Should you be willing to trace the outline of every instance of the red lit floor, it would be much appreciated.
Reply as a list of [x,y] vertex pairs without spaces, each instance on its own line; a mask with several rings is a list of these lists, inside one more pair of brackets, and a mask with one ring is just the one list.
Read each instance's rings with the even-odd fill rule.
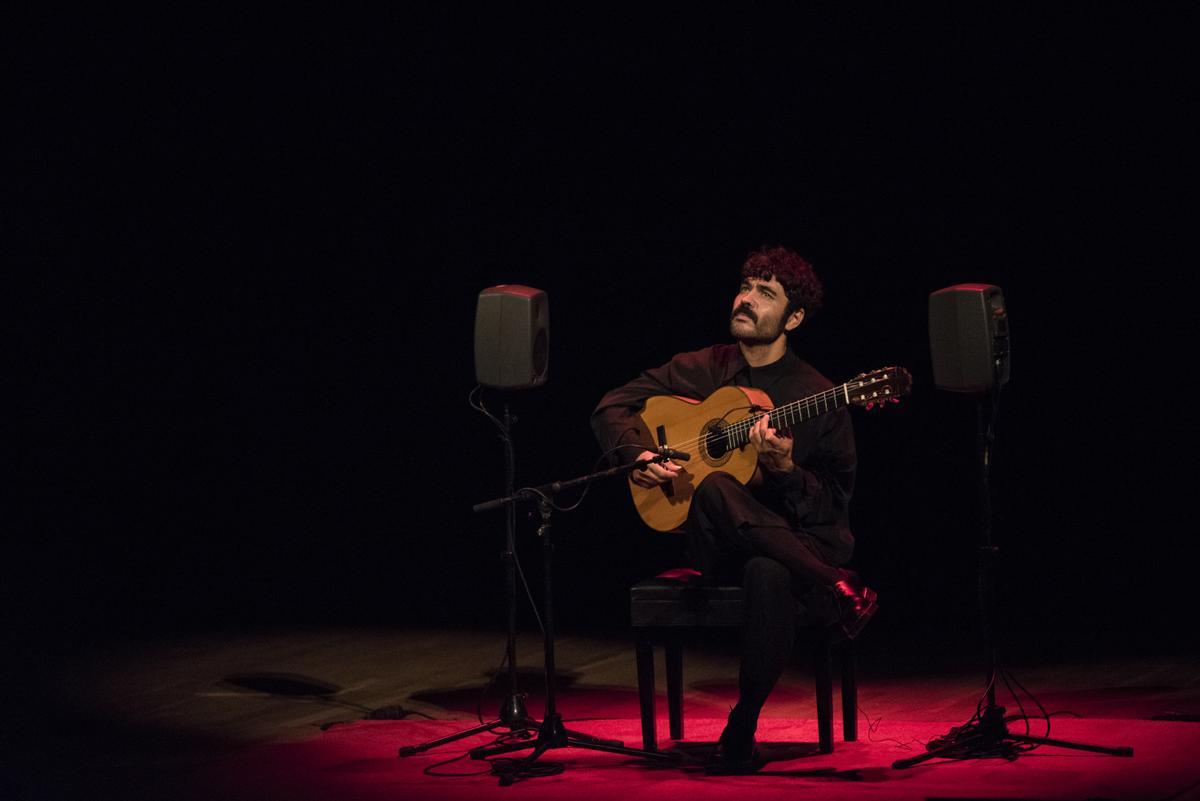
[[[860,662],[860,738],[843,743],[839,721],[833,755],[811,753],[817,737],[811,680],[802,661],[787,672],[765,710],[758,737],[771,761],[760,776],[708,778],[695,762],[666,766],[589,750],[553,750],[539,761],[563,763],[559,775],[518,780],[517,787],[501,787],[485,762],[455,758],[492,740],[486,733],[401,760],[396,749],[469,728],[479,715],[493,720],[508,677],[487,686],[505,650],[503,633],[472,631],[338,630],[195,636],[67,659],[43,676],[45,697],[27,703],[28,717],[9,730],[16,747],[7,749],[18,789],[33,798],[84,797],[368,799],[510,797],[515,793],[542,798],[897,798],[1200,798],[1200,670],[1193,658],[1156,656],[1088,658],[1026,654],[1008,666],[1051,714],[1052,738],[1135,748],[1131,759],[1044,746],[1015,760],[979,759],[893,770],[892,762],[922,753],[923,743],[968,719],[984,687],[977,666],[934,642],[909,641],[903,649],[864,640]],[[632,648],[620,635],[575,635],[558,639],[558,706],[572,729],[641,746]],[[736,691],[736,650],[727,642],[689,649],[685,659],[686,753],[698,758],[717,736]],[[519,682],[534,716],[542,713],[541,640],[530,634],[518,642]],[[670,747],[664,707],[659,716],[660,747]],[[1004,690],[999,701],[1015,713],[1017,706]],[[1045,722],[1034,720],[1032,734],[1043,734]]]

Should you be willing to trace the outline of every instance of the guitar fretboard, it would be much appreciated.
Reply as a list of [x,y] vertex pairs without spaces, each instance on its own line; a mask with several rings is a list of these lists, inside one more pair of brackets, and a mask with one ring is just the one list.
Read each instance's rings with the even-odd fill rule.
[[[848,405],[851,382],[847,383],[796,401],[772,409],[769,413],[770,427],[777,429],[789,429],[798,424]],[[761,414],[755,414],[723,429],[728,448],[740,448],[748,443],[748,432],[761,417]]]

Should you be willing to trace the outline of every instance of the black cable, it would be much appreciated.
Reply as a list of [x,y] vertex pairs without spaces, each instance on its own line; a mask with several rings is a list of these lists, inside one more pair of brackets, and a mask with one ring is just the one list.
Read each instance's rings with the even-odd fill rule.
[[1019,680],[1012,674],[1006,670],[1006,672],[1011,679],[1039,709],[1042,714],[1041,716],[1046,724],[1046,730],[1043,737],[1049,738],[1051,730],[1051,716],[1036,696],[1021,684]]
[[[511,455],[515,449],[508,424],[497,417],[487,408],[482,398],[483,385],[477,385],[468,393],[468,403],[472,408],[486,416],[498,429],[500,438],[504,444],[507,453]],[[545,627],[525,576],[514,542],[512,552],[507,555],[512,559],[516,574],[519,578],[540,631],[545,634]],[[503,656],[498,666],[482,689],[477,701],[477,718],[481,725],[485,723],[482,714],[482,705],[488,691],[494,686],[509,660],[509,652],[506,644]],[[511,470],[513,466],[511,457],[506,469]],[[469,774],[444,774],[447,775],[483,775],[479,773]],[[511,507],[506,511],[511,517],[514,513]]]
[[469,405],[489,418],[500,429],[502,439],[509,440],[510,436],[507,425],[492,414],[486,407],[481,400],[476,401],[476,395],[482,393],[483,385],[477,385],[471,391],[468,396]]
[[861,704],[856,704],[857,710],[867,722],[867,729],[868,741],[872,743],[883,743],[890,742],[906,750],[912,750],[912,746],[915,744],[925,748],[927,743],[917,738],[912,738],[906,741],[902,741],[895,738],[885,738],[875,739],[873,736],[881,724],[883,720],[882,716],[872,721],[867,712],[862,708]]
[[520,759],[514,758],[495,758],[488,761],[491,766],[490,772],[499,777],[499,785],[508,787],[520,779],[545,777],[559,774],[565,772],[565,763],[554,761],[531,761],[527,758]]
[[[483,386],[478,384],[468,395],[468,402],[473,408],[487,416],[501,431],[501,438],[510,446],[512,442],[507,426],[488,410],[481,399],[476,400],[476,396],[481,394]],[[584,488],[578,500],[572,505],[565,507],[558,506],[553,500],[533,487],[525,487],[518,490],[517,494],[528,492],[536,495],[549,504],[554,510],[562,512],[570,512],[578,508],[586,497],[593,482],[589,480],[584,484]],[[605,460],[619,450],[626,448],[637,448],[643,450],[652,450],[641,444],[632,443],[617,445],[601,454],[594,464],[590,472],[594,473]]]
[[[488,410],[481,397],[483,385],[477,385],[468,395],[468,402],[471,407],[488,417],[499,429],[501,438],[508,447],[512,447],[511,435],[506,424]],[[527,487],[519,490],[514,494],[531,493],[541,498],[557,511],[564,512],[575,511],[583,502],[593,482],[589,481],[585,484],[584,489],[578,500],[572,506],[560,507],[547,496],[535,488]],[[544,634],[545,630],[537,605],[534,600],[518,556],[514,549],[512,556],[516,570],[531,606],[540,631]],[[603,461],[619,450],[625,448],[646,448],[639,444],[623,444],[610,449],[602,454],[595,463],[591,472],[595,472]]]
[[[500,433],[500,437],[508,449],[512,450],[513,444],[510,430],[506,423],[498,418],[488,410],[481,397],[483,385],[477,385],[468,393],[468,402],[471,407],[483,414],[495,424]],[[524,589],[540,631],[544,634],[545,630],[537,605],[534,600],[518,556],[515,546],[511,555],[518,576]]]
[[523,739],[520,735],[512,733],[498,734],[488,745],[470,748],[458,755],[426,766],[421,772],[428,776],[485,776],[491,773],[500,777],[500,783],[504,783],[505,776],[511,776],[509,784],[520,778],[530,778],[538,776],[552,776],[563,772],[566,768],[565,763],[529,763],[529,759],[501,758],[484,760],[487,765],[486,769],[467,773],[437,773],[433,771],[444,765],[450,765],[468,757],[477,748],[491,748],[504,745],[510,741]]
[[[437,772],[437,768],[460,761],[468,757],[476,749],[472,748],[456,756],[426,766],[423,770],[424,775],[436,777],[471,777],[491,774],[499,777],[501,786],[508,786],[521,779],[542,777],[556,775],[565,771],[565,762],[533,760],[529,758],[496,758],[484,760],[489,766],[482,770],[467,772]],[[493,747],[505,744],[517,737],[510,733],[497,736],[487,747]]]
[[468,757],[470,752],[468,751],[455,757],[432,764],[423,769],[423,774],[436,777],[464,777],[486,775],[492,771],[488,769],[478,771],[457,773],[451,772],[433,772],[436,768],[459,761]]
[[485,723],[482,714],[482,705],[487,692],[496,682],[500,674],[504,669],[508,661],[508,649],[506,647],[501,661],[497,668],[493,671],[489,679],[485,684],[480,693],[477,703],[477,718],[480,724]]
[[982,719],[985,703],[996,682],[996,671],[993,670],[976,706],[975,714],[966,722],[965,726],[969,726],[973,723]]
[[[486,416],[498,429],[501,439],[510,450],[513,444],[509,427],[487,408],[482,398],[483,385],[477,385],[468,393],[468,403],[472,408]],[[533,596],[515,547],[511,555],[516,572],[540,631],[545,635],[545,626],[541,618],[538,606]],[[494,685],[499,674],[508,662],[507,648],[499,666],[482,690],[477,705],[477,717],[480,723],[484,723],[482,715],[482,704],[488,690]],[[568,512],[580,507],[592,482],[586,483],[583,493],[573,506],[564,508],[557,505],[541,492],[533,488],[524,488],[519,492],[532,492],[542,498],[558,511]],[[594,472],[604,460],[622,448],[639,447],[643,446],[626,444],[617,446],[602,454],[597,460],[591,472]]]
[[398,705],[393,706],[387,706],[371,710],[365,719],[370,720],[402,720],[414,715],[422,717],[428,720],[436,720],[437,718],[418,710],[410,710]]
[[[519,490],[517,494],[527,492],[536,495],[548,504],[552,509],[562,512],[572,512],[581,506],[592,485],[593,481],[589,479],[585,484],[581,495],[574,504],[564,507],[558,505],[548,496],[535,487],[526,487]],[[601,454],[593,465],[591,473],[595,473],[603,462],[619,450],[627,448],[636,448],[642,450],[652,450],[641,444],[634,443],[618,445]]]
[[[1004,683],[1010,694],[1016,702],[1020,711],[1017,718],[1023,721],[1025,729],[1025,736],[1030,736],[1031,732],[1030,727],[1030,720],[1028,715],[1020,698],[1014,690],[1009,680],[1007,671],[1001,668],[999,672]],[[1018,748],[1023,751],[1030,751],[1037,747],[1037,745],[1021,744]]]
[[532,611],[540,631],[545,635],[545,627],[539,613],[538,607],[534,599],[521,565],[519,558],[514,548],[512,557],[516,570],[518,576],[524,589]]
[[[460,777],[486,775],[493,772],[491,766],[484,770],[461,773],[437,773],[433,772],[436,768],[459,761],[468,757],[476,749],[472,748],[454,757],[426,766],[423,770],[423,774],[438,777]],[[486,748],[504,744],[515,737],[511,734],[507,733],[497,736]]]

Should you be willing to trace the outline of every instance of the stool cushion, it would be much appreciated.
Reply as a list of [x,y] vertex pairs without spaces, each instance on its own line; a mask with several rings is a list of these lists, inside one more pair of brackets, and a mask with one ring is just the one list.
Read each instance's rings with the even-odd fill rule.
[[[735,627],[742,625],[742,587],[734,585],[706,585],[698,571],[677,568],[639,582],[631,588],[631,623],[633,627]],[[828,625],[837,620],[837,611],[828,592],[817,590],[808,593],[796,602],[796,612],[801,626]]]
[[655,578],[640,582],[631,588],[631,620],[634,627],[680,626],[687,627],[740,626],[742,622],[742,589],[736,586],[711,587]]

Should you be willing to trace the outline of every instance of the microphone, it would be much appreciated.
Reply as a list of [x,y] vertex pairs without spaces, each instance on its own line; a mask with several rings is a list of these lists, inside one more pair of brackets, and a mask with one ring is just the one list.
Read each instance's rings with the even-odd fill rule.
[[672,460],[679,461],[690,461],[690,455],[684,452],[673,449],[666,446],[660,446],[658,449],[658,453],[663,456],[665,456]]

